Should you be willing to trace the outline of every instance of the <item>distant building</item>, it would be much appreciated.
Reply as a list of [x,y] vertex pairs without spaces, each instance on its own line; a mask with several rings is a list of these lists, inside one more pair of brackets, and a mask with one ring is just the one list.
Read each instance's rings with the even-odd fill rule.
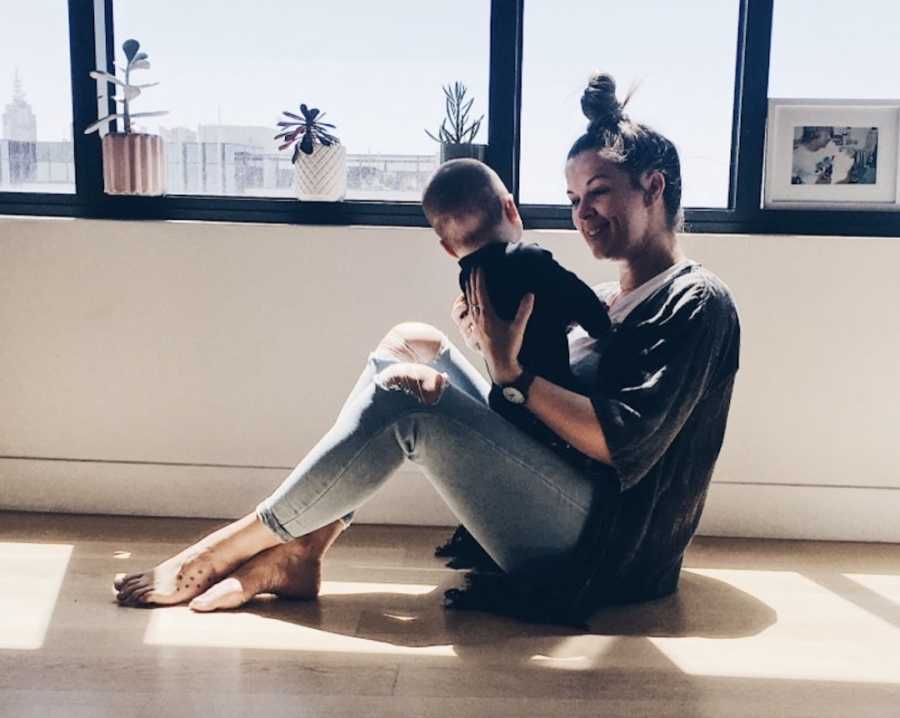
[[[292,151],[278,152],[273,127],[216,125],[199,125],[197,131],[184,127],[158,128],[165,143],[167,162],[167,192],[174,195],[293,197],[294,168],[291,162]],[[4,138],[0,140],[0,186],[13,185],[28,191],[62,191],[74,185],[74,166],[71,142],[36,142],[34,116],[27,103],[17,74],[13,99],[4,115]],[[347,154],[347,180],[348,200],[418,201],[428,179],[438,164],[437,155],[369,154]],[[32,127],[29,141],[6,139],[6,126],[17,120],[15,136],[23,138],[23,128]]]
[[14,76],[13,96],[12,101],[6,105],[2,120],[3,129],[2,138],[8,140],[33,143],[37,141],[36,118],[30,105],[26,100],[18,70],[16,70]]
[[166,143],[195,143],[198,141],[197,132],[185,127],[176,127],[172,128],[160,127],[159,129],[160,135]]
[[34,182],[37,174],[37,141],[36,118],[29,104],[26,100],[18,70],[14,74],[13,96],[12,102],[7,104],[2,119],[2,135],[0,135],[0,164],[0,184],[20,185]]
[[238,145],[266,150],[271,150],[277,148],[276,141],[272,138],[277,132],[276,128],[265,126],[243,126],[218,124],[204,125],[198,125],[197,141],[201,143]]

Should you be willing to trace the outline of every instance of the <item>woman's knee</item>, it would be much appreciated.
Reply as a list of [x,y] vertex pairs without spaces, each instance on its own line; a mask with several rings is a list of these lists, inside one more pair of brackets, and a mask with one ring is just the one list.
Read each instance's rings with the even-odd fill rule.
[[448,342],[446,335],[436,328],[428,324],[420,322],[404,322],[394,326],[379,343],[375,353],[381,356],[386,356],[399,360],[427,364],[434,361],[446,347]]

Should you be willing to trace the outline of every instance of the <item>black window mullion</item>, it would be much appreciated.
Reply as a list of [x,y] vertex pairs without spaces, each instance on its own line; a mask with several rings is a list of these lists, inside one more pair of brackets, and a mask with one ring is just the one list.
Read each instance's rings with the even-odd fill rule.
[[524,0],[491,0],[490,30],[489,111],[489,143],[486,159],[518,201],[519,191],[520,122],[522,82],[522,55]]
[[[100,138],[98,133],[84,135],[84,129],[98,118],[97,82],[88,75],[97,68],[95,8],[95,0],[69,0],[69,34],[72,101],[73,148],[77,197],[91,215],[89,208],[95,208],[103,198],[103,174],[101,161]],[[111,10],[111,0],[99,0],[105,6]],[[110,107],[113,112],[114,104],[110,99]]]
[[774,0],[741,0],[736,68],[731,170],[729,194],[729,207],[734,210],[737,219],[744,220],[758,219],[760,213],[764,155],[773,8]]
[[[114,72],[115,64],[115,40],[113,0],[94,0],[95,3],[99,2],[103,2],[104,24],[105,34],[104,39],[104,54],[106,67],[110,72]],[[107,111],[111,113],[116,112],[117,105],[113,99],[109,97],[108,102]],[[113,132],[118,131],[118,120],[113,120],[109,125],[109,131]]]

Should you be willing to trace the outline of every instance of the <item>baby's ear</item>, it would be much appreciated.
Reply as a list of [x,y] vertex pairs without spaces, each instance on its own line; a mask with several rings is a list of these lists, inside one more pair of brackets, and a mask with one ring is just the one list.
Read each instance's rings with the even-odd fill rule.
[[520,220],[520,216],[514,198],[512,194],[506,194],[502,201],[503,213],[510,222],[514,223]]
[[457,254],[450,245],[444,238],[440,238],[440,243],[443,248],[449,255],[455,259],[457,258]]

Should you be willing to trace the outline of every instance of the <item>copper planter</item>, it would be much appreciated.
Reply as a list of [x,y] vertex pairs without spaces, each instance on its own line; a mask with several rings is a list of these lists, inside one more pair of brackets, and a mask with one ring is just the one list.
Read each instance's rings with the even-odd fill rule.
[[104,176],[104,192],[113,195],[128,195],[159,196],[165,194],[166,178],[166,162],[164,142],[160,136],[142,133],[109,133],[102,138],[102,149]]

